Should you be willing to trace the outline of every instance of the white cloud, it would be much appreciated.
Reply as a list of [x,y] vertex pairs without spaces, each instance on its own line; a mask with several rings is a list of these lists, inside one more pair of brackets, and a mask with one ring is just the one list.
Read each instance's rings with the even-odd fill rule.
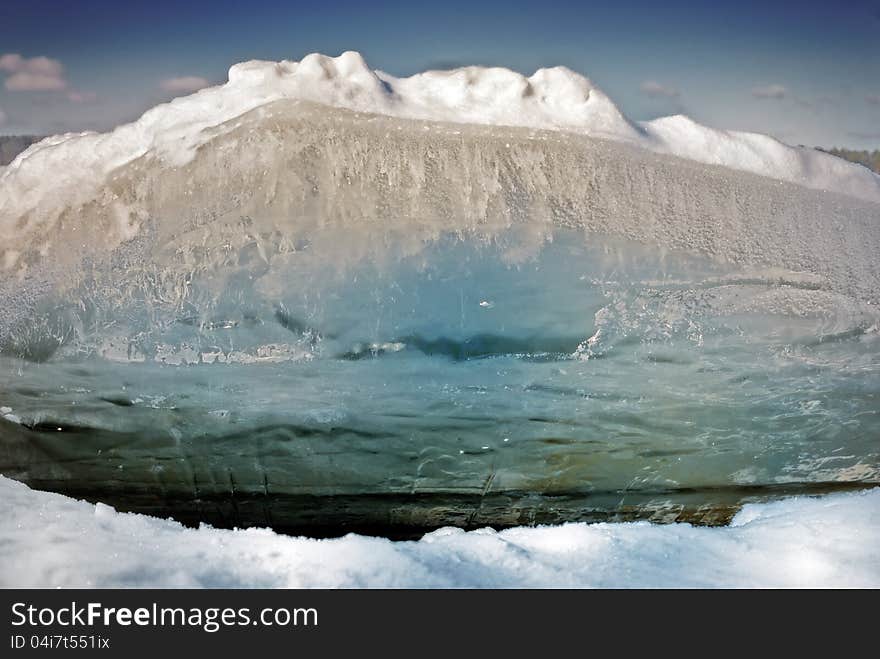
[[67,84],[64,79],[47,75],[24,72],[20,72],[13,75],[8,78],[5,83],[6,89],[10,91],[54,91],[66,89]]
[[640,90],[642,93],[652,97],[656,97],[677,98],[680,94],[679,90],[673,87],[664,85],[654,80],[649,80],[641,83]]
[[24,60],[21,55],[11,53],[0,56],[0,70],[11,72],[20,71],[25,60]]
[[63,66],[59,60],[41,56],[30,58],[26,58],[16,53],[8,53],[0,56],[0,71],[10,74],[5,83],[6,89],[10,91],[55,91],[67,88],[67,82],[64,78]]
[[22,60],[22,70],[34,74],[42,75],[61,78],[63,74],[63,67],[60,61],[43,56],[39,56],[26,60]]
[[782,99],[788,94],[788,90],[785,86],[778,84],[769,84],[771,85],[753,87],[751,91],[752,95],[756,98],[763,99]]
[[196,76],[184,76],[167,79],[160,82],[160,86],[164,91],[179,93],[193,92],[203,88],[209,86],[210,82],[205,78]]
[[94,101],[97,95],[92,92],[86,92],[70,89],[69,85],[64,76],[64,68],[62,63],[58,60],[43,56],[28,58],[16,53],[0,54],[0,71],[9,74],[5,82],[5,88],[10,91],[67,91],[66,96],[70,102],[80,104]]

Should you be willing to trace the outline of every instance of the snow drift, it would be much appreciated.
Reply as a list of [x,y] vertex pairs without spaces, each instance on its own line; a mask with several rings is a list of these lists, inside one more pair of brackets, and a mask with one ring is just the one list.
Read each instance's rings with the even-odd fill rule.
[[348,588],[675,587],[880,587],[880,490],[813,498],[798,498],[744,507],[728,528],[701,528],[683,524],[570,524],[554,527],[520,528],[497,532],[487,529],[467,533],[447,527],[427,535],[418,542],[398,542],[353,535],[331,541],[281,536],[266,530],[223,531],[204,526],[194,531],[172,521],[120,513],[102,504],[95,505],[35,490],[0,476],[0,587],[315,587]]

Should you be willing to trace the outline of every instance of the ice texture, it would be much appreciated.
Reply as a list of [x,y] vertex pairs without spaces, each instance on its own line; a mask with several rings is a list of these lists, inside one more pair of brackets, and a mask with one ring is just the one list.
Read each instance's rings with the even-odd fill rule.
[[173,587],[490,588],[602,587],[867,588],[880,586],[880,490],[812,498],[803,497],[746,506],[727,528],[702,528],[684,524],[568,524],[560,526],[465,532],[450,528],[435,531],[416,542],[391,542],[382,538],[351,535],[331,541],[282,536],[265,529],[226,531],[204,526],[196,530],[183,527],[173,521],[120,513],[103,504],[95,505],[35,490],[0,476],[0,587]]
[[[508,71],[471,69],[394,81],[349,56],[275,65],[251,63],[234,68],[229,86],[179,99],[108,135],[59,136],[34,147],[3,173],[0,195],[0,300],[0,472],[39,487],[193,521],[329,533],[351,527],[409,534],[451,523],[466,527],[606,519],[725,522],[742,503],[787,494],[867,487],[880,482],[878,394],[880,203],[864,194],[818,189],[723,166],[729,134],[704,131],[696,152],[722,165],[653,152],[645,143],[700,132],[681,117],[642,127],[627,122],[591,84],[560,69],[537,74],[524,83]],[[773,143],[762,137],[742,137],[738,153],[760,165]],[[852,182],[877,180],[834,161]]]
[[528,222],[489,232],[385,231],[368,223],[361,230],[331,225],[311,229],[280,253],[252,240],[228,252],[197,241],[190,261],[131,262],[81,283],[20,332],[0,361],[0,472],[38,487],[104,501],[124,509],[228,526],[270,525],[277,530],[320,535],[351,529],[405,535],[450,524],[469,527],[612,519],[724,523],[743,502],[802,492],[825,492],[880,483],[878,313],[866,300],[830,289],[808,273],[722,262],[702,255]]

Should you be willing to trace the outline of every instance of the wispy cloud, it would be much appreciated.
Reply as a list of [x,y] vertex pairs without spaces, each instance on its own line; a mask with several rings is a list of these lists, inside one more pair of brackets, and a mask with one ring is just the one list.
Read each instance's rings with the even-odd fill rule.
[[880,94],[869,94],[865,96],[866,102],[872,105],[880,106]]
[[65,91],[67,100],[73,103],[86,103],[94,101],[97,97],[93,92],[88,92],[72,89],[65,77],[64,67],[59,60],[43,56],[27,58],[17,53],[0,54],[0,72],[8,74],[5,83],[5,88],[9,91],[22,92],[58,92]]
[[783,99],[788,94],[788,90],[785,86],[778,84],[771,84],[769,85],[752,87],[751,93],[753,97],[761,99]]
[[3,125],[7,120],[7,116],[3,110],[4,109],[0,108],[0,125]]
[[15,53],[9,53],[0,56],[0,69],[12,73],[25,72],[44,75],[52,77],[61,77],[63,74],[63,67],[58,60],[42,56],[31,58],[25,58],[19,54]]
[[176,93],[186,93],[193,92],[208,86],[211,84],[208,80],[202,77],[194,76],[183,76],[162,80],[159,85],[164,91]]
[[673,87],[662,84],[654,80],[648,80],[641,83],[640,90],[643,94],[653,97],[678,98],[680,94],[679,90]]
[[16,53],[8,53],[0,56],[0,70],[9,74],[5,82],[6,89],[10,91],[56,91],[66,89],[68,85],[64,77],[64,70],[61,61],[43,56],[28,58]]
[[56,91],[65,89],[67,85],[63,79],[48,75],[23,72],[19,72],[6,79],[5,86],[8,91]]

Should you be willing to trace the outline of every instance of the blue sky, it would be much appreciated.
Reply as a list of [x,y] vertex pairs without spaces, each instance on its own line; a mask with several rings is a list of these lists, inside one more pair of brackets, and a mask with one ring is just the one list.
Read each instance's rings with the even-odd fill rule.
[[880,149],[880,0],[782,2],[743,0],[737,2],[627,1],[592,3],[549,0],[526,2],[315,2],[204,0],[142,2],[138,0],[1,0],[0,5],[0,133],[103,129],[136,118],[142,111],[202,81],[223,82],[230,64],[247,59],[297,59],[314,50],[333,55],[349,49],[361,51],[371,65],[396,75],[466,64],[502,65],[529,74],[541,66],[564,64],[592,78],[635,120],[682,112],[715,127],[766,132],[792,143]]

